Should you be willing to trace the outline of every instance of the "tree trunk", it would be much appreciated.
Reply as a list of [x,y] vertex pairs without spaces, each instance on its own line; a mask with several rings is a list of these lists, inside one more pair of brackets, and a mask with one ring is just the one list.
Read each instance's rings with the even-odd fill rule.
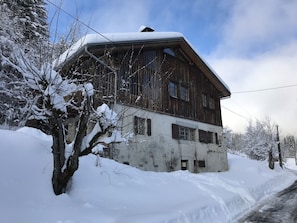
[[81,115],[79,121],[78,131],[76,135],[75,140],[72,151],[72,153],[68,158],[65,167],[65,139],[64,128],[63,123],[61,118],[55,118],[51,119],[53,126],[52,130],[53,142],[52,151],[53,149],[54,167],[52,181],[53,189],[55,194],[59,195],[66,192],[67,185],[69,181],[79,166],[79,158],[82,146],[82,143],[85,135],[90,114],[90,99],[87,100]]
[[283,168],[282,157],[280,145],[279,136],[278,126],[276,126],[277,130],[277,142],[278,146],[279,160],[280,167]]
[[268,163],[269,161],[269,167],[270,169],[274,169],[274,162],[272,153],[272,149],[270,149],[269,152],[269,158]]
[[64,188],[61,177],[62,173],[62,169],[64,165],[65,161],[65,149],[64,136],[64,132],[63,123],[61,118],[55,118],[55,115],[54,117],[50,119],[50,125],[52,126],[51,131],[52,131],[53,143],[52,147],[53,159],[53,170],[52,181],[53,189],[55,194],[58,195],[64,192]]

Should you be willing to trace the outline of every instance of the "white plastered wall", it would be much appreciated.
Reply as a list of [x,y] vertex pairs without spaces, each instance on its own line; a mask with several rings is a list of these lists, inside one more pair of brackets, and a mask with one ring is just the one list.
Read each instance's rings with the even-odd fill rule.
[[[145,170],[154,171],[166,171],[181,170],[181,160],[187,160],[187,169],[192,172],[215,172],[228,170],[227,152],[224,146],[224,143],[215,144],[215,143],[208,144],[199,142],[198,128],[199,129],[216,133],[221,137],[222,127],[199,122],[144,110],[137,108],[120,105],[116,105],[114,108],[120,118],[118,123],[123,137],[127,139],[125,142],[114,144],[112,146],[112,155],[115,160],[122,163],[129,163],[129,165]],[[172,124],[175,124],[189,128],[196,129],[195,134],[195,141],[183,140],[177,140],[172,138]],[[146,119],[151,119],[151,136],[146,135],[134,135],[134,115]],[[205,167],[194,167],[194,160],[201,160],[205,161]]]

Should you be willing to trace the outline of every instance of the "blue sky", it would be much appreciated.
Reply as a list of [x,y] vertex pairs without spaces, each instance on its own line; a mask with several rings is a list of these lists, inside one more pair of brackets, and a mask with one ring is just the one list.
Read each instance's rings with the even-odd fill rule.
[[[248,119],[263,119],[268,116],[280,126],[280,130],[284,133],[297,133],[297,87],[289,87],[271,90],[246,93],[234,93],[239,91],[264,89],[292,85],[297,85],[296,69],[297,55],[297,1],[293,0],[180,0],[125,0],[49,0],[59,5],[65,10],[78,18],[82,21],[101,33],[116,32],[136,32],[141,25],[147,25],[158,31],[173,31],[180,32],[185,36],[195,49],[212,67],[229,86],[233,93],[231,98],[222,101],[223,124],[237,131],[244,131]],[[58,26],[61,32],[67,29],[74,20],[60,11]],[[50,3],[50,19],[56,9]],[[88,32],[84,30],[82,34]]]

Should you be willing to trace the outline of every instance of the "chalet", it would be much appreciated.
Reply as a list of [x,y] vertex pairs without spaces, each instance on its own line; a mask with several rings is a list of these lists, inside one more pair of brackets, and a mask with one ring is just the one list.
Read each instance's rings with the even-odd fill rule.
[[[75,78],[92,81],[95,90],[94,101],[98,106],[102,103],[107,103],[118,115],[120,120],[118,124],[123,137],[127,138],[125,142],[110,144],[107,154],[112,159],[144,170],[161,171],[188,170],[192,172],[215,172],[228,170],[227,152],[222,139],[222,122],[220,100],[231,95],[229,88],[212,69],[198,54],[182,34],[174,32],[155,32],[151,29],[146,29],[147,32],[103,34],[105,35],[94,34],[86,35],[62,55],[57,63],[57,67],[64,75],[71,75]],[[71,125],[67,129],[71,133]]]

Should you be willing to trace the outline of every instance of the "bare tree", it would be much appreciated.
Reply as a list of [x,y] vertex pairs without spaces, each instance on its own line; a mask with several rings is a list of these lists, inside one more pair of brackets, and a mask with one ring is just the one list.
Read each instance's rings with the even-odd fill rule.
[[[27,83],[34,93],[36,103],[32,108],[32,115],[30,118],[43,124],[48,132],[53,138],[52,152],[53,154],[53,170],[52,181],[54,193],[58,195],[65,192],[68,183],[74,173],[78,169],[79,163],[79,157],[94,152],[103,147],[105,137],[114,138],[108,141],[115,141],[113,134],[116,126],[117,118],[115,113],[110,111],[107,105],[103,104],[97,110],[93,106],[93,99],[94,91],[92,83],[80,83],[80,81],[63,78],[60,74],[53,70],[50,64],[45,65],[40,71],[36,69],[28,64],[26,72],[25,72]],[[66,144],[66,126],[69,120],[69,117],[75,115],[78,122],[78,126],[72,144]],[[91,117],[96,123],[91,131],[87,132],[88,127]]]

